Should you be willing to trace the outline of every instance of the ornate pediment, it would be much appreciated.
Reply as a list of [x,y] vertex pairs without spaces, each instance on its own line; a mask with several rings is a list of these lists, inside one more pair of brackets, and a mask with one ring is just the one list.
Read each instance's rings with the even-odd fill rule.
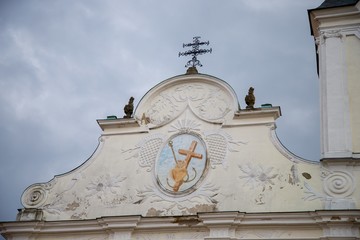
[[141,120],[144,114],[150,120],[149,127],[160,127],[172,121],[178,117],[188,108],[199,118],[205,121],[213,123],[223,123],[228,119],[232,119],[235,113],[238,109],[238,104],[236,95],[232,88],[226,83],[219,79],[206,75],[197,74],[193,75],[184,75],[172,78],[162,82],[149,91],[141,100],[135,112],[135,118]]

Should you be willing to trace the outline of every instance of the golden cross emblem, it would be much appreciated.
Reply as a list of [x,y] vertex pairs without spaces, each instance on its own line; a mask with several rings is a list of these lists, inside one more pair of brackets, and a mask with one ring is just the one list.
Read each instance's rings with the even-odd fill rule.
[[187,168],[192,158],[192,157],[200,159],[202,159],[202,154],[199,154],[194,152],[197,145],[197,142],[193,140],[190,146],[189,150],[181,149],[179,149],[178,153],[182,155],[186,155],[185,161],[186,165],[186,169]]
[[196,141],[192,141],[189,150],[181,149],[178,150],[179,154],[184,155],[186,156],[184,160],[177,160],[177,162],[175,158],[176,163],[175,167],[171,169],[171,175],[173,179],[175,182],[174,186],[172,186],[174,192],[177,192],[183,183],[188,181],[188,179],[185,180],[185,177],[188,177],[188,173],[187,169],[190,162],[192,158],[195,158],[202,159],[202,154],[196,153],[195,154],[196,145],[197,147],[197,143]]

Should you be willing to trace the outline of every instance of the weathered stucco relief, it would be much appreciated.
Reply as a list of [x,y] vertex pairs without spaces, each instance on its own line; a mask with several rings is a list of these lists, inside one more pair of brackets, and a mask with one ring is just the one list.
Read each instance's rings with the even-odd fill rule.
[[137,189],[137,198],[140,199],[133,203],[137,204],[148,203],[153,207],[150,207],[145,215],[148,216],[158,216],[181,215],[192,215],[198,212],[202,212],[215,211],[217,202],[216,197],[218,195],[219,189],[215,184],[206,183],[200,186],[196,191],[196,194],[192,194],[181,197],[173,197],[165,195],[157,190],[154,186],[147,186],[141,189]]
[[275,184],[273,180],[277,177],[279,176],[279,174],[277,170],[273,171],[274,169],[273,167],[255,166],[254,167],[251,163],[247,163],[243,165],[239,165],[239,169],[242,171],[242,175],[239,176],[240,179],[245,179],[246,181],[243,186],[248,186],[252,189],[259,187],[263,189],[270,186]]
[[[169,124],[164,133],[150,133],[134,147],[129,146],[128,150],[122,149],[124,153],[131,153],[129,158],[137,159],[140,167],[144,167],[146,171],[154,174],[153,181],[135,189],[137,193],[134,204],[147,204],[151,206],[145,214],[150,216],[178,214],[193,214],[199,211],[212,211],[217,207],[219,188],[216,183],[212,183],[207,180],[191,187],[190,191],[172,191],[170,187],[168,191],[164,191],[159,187],[156,175],[156,160],[160,157],[163,147],[168,147],[169,141],[173,143],[173,137],[180,137],[184,135],[193,134],[204,141],[208,154],[209,160],[209,164],[213,169],[217,165],[222,164],[225,168],[226,156],[226,152],[235,152],[247,143],[243,141],[233,140],[233,137],[215,125],[215,130],[205,132],[199,131],[204,124],[210,124],[197,119],[189,112],[184,112],[179,119]],[[189,179],[193,174],[197,174],[202,178],[199,171],[193,171],[189,169]],[[171,186],[171,181],[164,183]],[[175,153],[178,149],[174,146]],[[196,159],[191,161],[197,161]]]
[[316,199],[321,200],[325,209],[349,209],[357,207],[355,201],[356,196],[354,195],[356,184],[354,176],[350,171],[335,169],[337,168],[333,169],[323,166],[321,168],[320,174],[322,182],[322,189],[319,188],[315,188],[305,181],[304,185],[307,191],[305,191],[306,195],[303,200],[311,201]]
[[[34,185],[24,192],[24,201],[29,208],[34,206],[42,211],[44,219],[52,220],[65,219],[86,219],[117,214],[136,214],[148,216],[195,215],[200,212],[229,211],[240,209],[247,211],[279,211],[283,209],[304,209],[303,202],[314,208],[319,205],[313,201],[304,201],[309,191],[307,185],[317,189],[321,180],[314,177],[314,171],[317,171],[318,165],[308,162],[293,155],[280,144],[276,137],[274,123],[280,112],[278,108],[251,110],[238,115],[236,95],[225,83],[212,78],[207,81],[203,77],[192,82],[187,75],[185,81],[177,79],[168,81],[169,84],[161,84],[146,95],[137,108],[138,116],[146,115],[151,121],[145,121],[140,118],[133,119],[103,120],[100,125],[104,131],[101,141],[102,148],[82,166],[62,176],[56,178],[48,184]],[[279,196],[293,192],[291,201],[287,202]],[[322,201],[319,197],[311,200]]]
[[347,166],[348,170],[344,169],[333,168],[332,166],[327,166],[326,162],[321,168],[322,189],[318,189],[313,188],[309,183],[305,185],[308,191],[306,193],[309,195],[304,199],[311,200],[318,199],[322,201],[325,209],[350,209],[356,207],[356,197],[355,193],[356,183],[355,177],[353,173],[352,167]]
[[[22,202],[25,208],[20,211],[16,222],[0,222],[0,231],[7,239],[105,239],[169,240],[179,239],[360,239],[360,190],[358,186],[360,175],[358,124],[358,86],[359,40],[359,1],[353,5],[342,6],[340,11],[336,7],[315,9],[308,11],[312,27],[312,33],[316,35],[321,92],[322,159],[318,163],[299,158],[284,147],[276,135],[276,119],[281,116],[281,108],[266,104],[256,108],[252,87],[245,101],[248,106],[240,110],[235,92],[228,84],[215,77],[199,74],[193,69],[186,74],[163,81],[148,92],[140,102],[132,119],[134,98],[130,98],[124,118],[109,117],[98,121],[100,127],[103,131],[100,140],[101,147],[83,164],[70,172],[57,176],[47,183],[34,184],[27,188],[22,195]],[[299,128],[306,127],[305,121]]]
[[117,202],[116,199],[120,203],[126,200],[126,195],[119,196],[122,191],[121,190],[122,182],[128,178],[123,176],[123,174],[116,176],[112,176],[109,174],[105,174],[90,180],[90,183],[87,184],[85,192],[86,192],[85,198],[91,200],[95,201],[99,201],[103,204],[109,206],[115,206]]
[[143,114],[149,119],[149,127],[160,127],[170,122],[182,114],[186,109],[190,109],[197,117],[205,121],[216,123],[222,123],[227,119],[232,117],[234,113],[238,108],[236,96],[233,90],[226,84],[219,79],[205,75],[198,74],[195,79],[194,76],[181,76],[182,80],[178,82],[178,77],[171,78],[161,83],[157,86],[149,91],[145,97],[141,100],[136,110],[135,118],[141,121]]
[[283,194],[284,192],[291,191],[290,189],[297,189],[297,191],[301,193],[298,200],[302,199],[305,200],[313,200],[317,199],[322,200],[322,194],[320,198],[318,193],[314,193],[307,180],[313,178],[310,174],[306,172],[299,173],[299,164],[290,164],[285,167],[281,166],[275,167],[269,164],[258,164],[256,165],[250,162],[245,162],[237,166],[240,170],[238,178],[244,188],[251,190],[253,198],[252,204],[259,205],[265,205],[272,201],[276,194]]
[[66,209],[66,203],[63,198],[64,194],[69,191],[75,186],[78,181],[82,177],[81,173],[78,173],[69,180],[58,193],[53,193],[54,187],[58,182],[58,178],[54,178],[54,179],[47,183],[40,184],[36,184],[31,186],[23,193],[22,198],[22,202],[25,207],[30,208],[37,208],[42,210],[50,214],[58,214]]
[[194,84],[180,84],[177,86],[172,87],[165,90],[152,100],[149,107],[145,113],[147,117],[149,117],[151,123],[155,125],[164,125],[177,117],[188,107],[198,116],[205,120],[216,121],[222,121],[226,114],[233,110],[229,107],[231,104],[230,99],[223,90],[213,86],[193,83]]
[[345,198],[351,196],[354,191],[355,187],[353,176],[348,172],[344,171],[333,171],[327,175],[323,181],[324,181],[324,190],[327,195],[331,197],[338,198]]
[[96,214],[97,209],[94,210],[91,206],[97,205],[99,209],[111,209],[128,204],[132,204],[134,200],[132,192],[126,187],[125,183],[128,178],[126,174],[118,172],[115,174],[110,171],[107,173],[101,173],[97,176],[91,177],[87,177],[80,179],[76,186],[58,194],[50,194],[53,196],[42,206],[38,208],[43,211],[45,219],[61,219],[65,218],[76,219],[88,219]]

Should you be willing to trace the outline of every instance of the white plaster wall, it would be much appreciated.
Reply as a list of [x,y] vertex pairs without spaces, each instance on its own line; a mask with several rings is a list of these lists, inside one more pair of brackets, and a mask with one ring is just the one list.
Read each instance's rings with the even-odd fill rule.
[[321,128],[321,149],[322,158],[352,157],[352,148],[351,137],[349,104],[348,85],[346,74],[345,56],[344,36],[339,29],[334,30],[321,31],[321,35],[318,42],[319,46],[319,76],[320,80]]
[[347,67],[347,75],[349,84],[348,85],[349,89],[351,121],[351,130],[353,146],[353,153],[360,155],[360,40],[356,35],[346,36],[346,53],[347,59],[346,63]]
[[[95,154],[83,165],[71,172],[57,177],[48,183],[32,185],[23,193],[23,202],[26,207],[42,209],[44,220],[83,219],[91,219],[107,216],[130,215],[155,216],[194,215],[200,212],[234,211],[251,212],[272,212],[305,211],[322,209],[326,198],[322,188],[322,178],[320,174],[320,164],[309,162],[293,155],[283,148],[275,134],[275,120],[281,115],[278,108],[237,111],[237,99],[230,86],[210,76],[197,75],[191,76],[176,77],[160,84],[149,92],[138,106],[139,116],[137,120],[132,119],[104,120],[98,122],[104,131],[100,139],[100,144]],[[154,167],[162,147],[173,135],[190,132],[197,135],[206,143],[209,159],[208,167],[198,184],[193,186],[190,192],[182,194],[164,192],[159,186],[156,180]],[[157,121],[147,124],[139,118],[144,112],[152,119]],[[169,114],[169,107],[174,110]],[[159,107],[163,110],[156,112]],[[155,116],[150,115],[155,112]]]

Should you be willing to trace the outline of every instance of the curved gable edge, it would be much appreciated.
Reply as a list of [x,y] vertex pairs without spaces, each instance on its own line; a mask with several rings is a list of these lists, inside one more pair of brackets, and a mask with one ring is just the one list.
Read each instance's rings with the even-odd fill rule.
[[303,162],[303,163],[319,165],[321,163],[314,161],[305,159],[298,156],[293,153],[286,148],[282,143],[278,137],[276,131],[276,126],[275,124],[271,126],[270,131],[270,137],[271,141],[278,151],[285,157],[289,160],[295,163]]
[[71,170],[61,174],[55,175],[52,179],[47,182],[43,183],[35,183],[27,187],[23,192],[21,197],[21,201],[22,205],[26,208],[41,208],[46,202],[49,192],[56,184],[60,179],[69,175],[74,174],[74,175],[67,187],[61,192],[65,192],[72,188],[75,184],[81,177],[81,172],[87,168],[97,157],[100,153],[104,145],[104,141],[101,135],[98,140],[98,144],[94,151],[83,163]]

